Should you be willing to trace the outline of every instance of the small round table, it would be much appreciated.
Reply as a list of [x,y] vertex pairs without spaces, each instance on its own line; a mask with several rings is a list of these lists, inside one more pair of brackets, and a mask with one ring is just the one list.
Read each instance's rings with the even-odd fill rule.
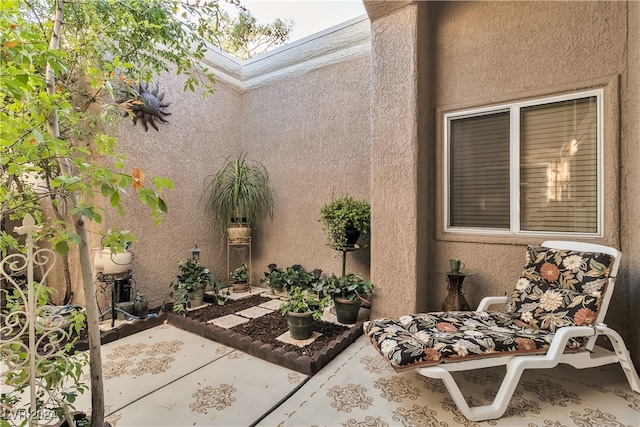
[[464,296],[464,292],[462,287],[465,277],[470,276],[477,275],[477,272],[467,271],[439,271],[437,272],[447,276],[447,288],[449,293],[443,302],[441,307],[442,311],[468,311],[472,309]]

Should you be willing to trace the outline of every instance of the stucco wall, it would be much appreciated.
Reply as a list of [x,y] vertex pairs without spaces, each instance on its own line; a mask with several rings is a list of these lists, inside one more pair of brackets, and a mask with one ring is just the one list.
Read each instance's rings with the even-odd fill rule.
[[620,219],[621,235],[621,247],[624,255],[618,290],[624,290],[615,294],[612,301],[613,311],[610,316],[612,325],[625,336],[626,342],[629,347],[637,370],[640,366],[640,321],[637,313],[640,305],[640,149],[640,2],[629,2],[628,29],[627,68],[623,73],[621,79],[622,130],[621,169],[622,202]]
[[166,91],[165,100],[172,103],[167,109],[173,114],[167,117],[169,124],[160,124],[158,133],[152,128],[146,133],[140,122],[135,126],[128,120],[124,120],[120,127],[118,149],[127,155],[126,171],[139,166],[144,172],[147,180],[154,176],[161,176],[172,179],[176,189],[165,192],[164,196],[170,210],[157,227],[146,208],[141,206],[136,194],[123,195],[123,202],[126,215],[122,218],[110,210],[103,220],[105,229],[116,225],[132,231],[138,240],[131,249],[135,257],[132,266],[133,277],[139,290],[149,299],[151,307],[160,305],[169,290],[169,285],[178,273],[177,262],[190,257],[190,249],[196,244],[203,250],[201,262],[215,272],[217,278],[226,275],[226,259],[211,221],[204,213],[199,203],[206,176],[213,173],[224,157],[237,153],[242,141],[242,109],[240,93],[223,85],[217,85],[216,93],[205,100],[199,94],[182,91],[183,82],[179,77],[167,75],[159,77],[161,91]]
[[425,182],[418,182],[427,156],[419,150],[418,135],[419,124],[418,117],[419,112],[418,91],[419,84],[418,39],[418,9],[414,4],[372,21],[372,66],[375,71],[372,77],[372,214],[372,278],[376,286],[373,316],[396,316],[424,309],[426,304],[425,287],[416,284],[426,282],[428,267],[426,248],[428,240],[424,225],[432,220],[423,211],[425,191],[418,195],[418,188],[424,188]]
[[[254,282],[264,275],[268,264],[273,262],[283,267],[299,263],[309,270],[320,268],[327,274],[341,274],[342,262],[340,253],[328,247],[319,218],[322,205],[330,200],[347,194],[360,199],[369,200],[370,157],[369,82],[370,60],[366,57],[321,68],[303,75],[283,80],[246,92],[243,99],[243,147],[252,157],[260,160],[268,170],[275,193],[275,207],[273,220],[267,220],[253,235]],[[369,248],[347,254],[347,271],[369,275]]]
[[[145,133],[140,123],[134,127],[127,119],[120,127],[119,149],[129,157],[126,168],[141,167],[148,178],[158,175],[172,179],[177,189],[165,192],[169,212],[158,227],[133,195],[124,197],[125,211],[129,214],[123,218],[111,212],[103,220],[105,228],[117,226],[130,229],[139,239],[132,249],[135,258],[132,269],[137,286],[148,298],[152,307],[161,304],[178,271],[177,262],[190,256],[189,249],[195,244],[203,250],[201,262],[212,270],[216,278],[224,280],[227,274],[227,248],[223,238],[203,211],[200,201],[206,178],[220,167],[224,157],[246,151],[249,159],[261,161],[267,169],[275,192],[274,220],[267,219],[252,235],[252,282],[257,285],[269,263],[274,262],[283,267],[299,263],[308,269],[321,268],[326,274],[341,273],[342,261],[339,253],[327,246],[319,218],[322,204],[346,194],[369,201],[370,188],[369,103],[369,58],[360,54],[353,60],[330,63],[292,78],[278,78],[242,93],[218,81],[216,93],[205,101],[197,94],[182,92],[182,81],[176,76],[161,76],[161,91],[166,91],[165,100],[172,101],[168,125],[160,124],[160,133],[152,129]],[[369,248],[347,255],[347,270],[369,276]]]
[[[638,142],[637,77],[629,77],[638,72],[637,56],[627,70],[628,54],[633,51],[627,41],[629,4],[622,2],[444,2],[431,5],[431,41],[433,45],[432,69],[433,95],[437,130],[434,136],[438,159],[442,159],[442,130],[443,112],[576,91],[596,87],[604,87],[605,222],[603,238],[591,241],[619,247],[623,252],[623,262],[617,291],[607,321],[623,333],[632,347],[638,347],[638,320],[631,314],[629,301],[638,301],[638,236],[637,207],[638,193],[627,189],[620,194],[620,150],[623,146],[624,181],[628,187],[633,179],[638,183],[637,168]],[[467,298],[473,307],[485,295],[502,295],[510,291],[523,264],[524,244],[539,243],[550,236],[504,237],[443,234],[442,161],[438,161],[436,169],[437,221],[433,269],[445,269],[449,258],[461,258],[469,269],[478,271],[479,275],[467,278]],[[446,295],[444,276],[435,281],[430,307],[437,310]],[[620,133],[620,123],[625,131]]]

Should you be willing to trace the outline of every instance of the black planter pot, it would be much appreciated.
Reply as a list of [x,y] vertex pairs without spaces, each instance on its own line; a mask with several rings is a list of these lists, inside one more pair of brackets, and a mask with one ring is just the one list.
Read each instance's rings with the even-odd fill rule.
[[347,298],[335,297],[334,302],[337,320],[341,323],[348,324],[356,324],[360,307],[360,300],[352,301]]
[[359,238],[361,233],[359,230],[352,226],[345,227],[346,246],[349,247],[354,247],[357,242]]
[[[90,425],[91,418],[83,412],[73,412],[71,414],[74,419],[75,426],[80,422],[81,425]],[[46,427],[69,427],[69,423],[65,420],[48,426]],[[111,427],[111,424],[105,421],[103,425],[105,427]]]
[[287,320],[291,337],[297,340],[304,340],[311,337],[315,328],[315,321],[312,316],[312,312],[302,313],[295,313],[289,312],[287,315]]

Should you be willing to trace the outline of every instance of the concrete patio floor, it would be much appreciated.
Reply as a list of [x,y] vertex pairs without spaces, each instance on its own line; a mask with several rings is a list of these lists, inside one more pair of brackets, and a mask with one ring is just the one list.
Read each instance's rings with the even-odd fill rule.
[[[169,325],[164,324],[103,345],[103,368],[107,419],[114,426],[375,426],[528,426],[640,426],[640,395],[632,392],[619,365],[611,365],[584,371],[562,365],[550,370],[527,371],[521,380],[505,416],[497,421],[472,422],[461,416],[441,381],[422,377],[415,372],[395,373],[374,350],[365,337],[361,337],[312,377],[273,364]],[[501,378],[501,370],[487,369],[470,373],[460,373],[457,378],[462,384],[463,393],[475,404],[485,404],[493,399]],[[90,398],[87,394],[78,400],[77,408],[90,407]]]

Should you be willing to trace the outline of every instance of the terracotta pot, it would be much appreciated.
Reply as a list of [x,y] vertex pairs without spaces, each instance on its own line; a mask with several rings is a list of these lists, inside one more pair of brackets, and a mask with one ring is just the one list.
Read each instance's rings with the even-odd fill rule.
[[232,284],[232,288],[234,293],[240,293],[247,292],[249,289],[249,285],[246,281],[244,282],[235,282]]

